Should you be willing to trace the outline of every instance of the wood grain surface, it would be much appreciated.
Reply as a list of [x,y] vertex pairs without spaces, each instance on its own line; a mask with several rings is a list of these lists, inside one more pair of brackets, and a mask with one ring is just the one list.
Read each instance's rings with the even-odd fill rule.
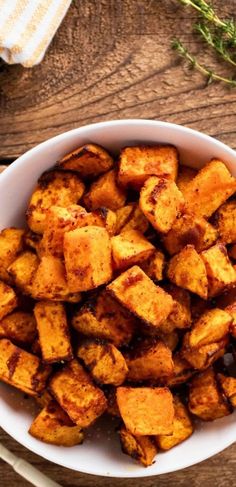
[[[164,120],[181,124],[203,131],[218,138],[236,149],[236,89],[227,90],[223,84],[206,85],[206,81],[196,72],[189,71],[170,49],[171,38],[178,36],[207,64],[222,73],[227,73],[226,67],[215,62],[211,55],[191,32],[191,24],[196,18],[191,10],[185,10],[174,0],[75,0],[54,39],[43,62],[38,66],[28,70],[19,66],[8,66],[0,61],[0,159],[3,164],[11,161],[36,144],[52,136],[75,127],[103,120],[127,118],[147,118]],[[140,487],[144,485],[148,487],[190,487],[236,487],[236,444],[230,447],[220,454],[198,465],[176,473],[139,480],[106,479],[76,473],[47,462],[19,445],[4,432],[0,430],[0,441],[13,452],[30,462],[65,487],[89,487],[93,485],[100,487]],[[27,487],[28,483],[15,474],[10,467],[0,461],[0,487]],[[221,14],[232,16],[236,11],[236,0],[214,0],[214,4]]]

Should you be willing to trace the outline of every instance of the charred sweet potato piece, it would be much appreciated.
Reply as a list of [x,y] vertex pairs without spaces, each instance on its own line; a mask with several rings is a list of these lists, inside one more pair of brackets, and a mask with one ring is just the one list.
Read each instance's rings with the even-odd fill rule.
[[101,384],[109,384],[117,386],[122,384],[126,377],[128,370],[125,359],[119,350],[111,343],[99,343],[94,340],[90,340],[79,346],[77,355],[84,363],[90,372],[95,381]]
[[195,216],[191,214],[188,213],[181,215],[177,218],[169,232],[163,237],[163,242],[165,247],[170,255],[173,255],[177,253],[187,245],[189,244],[194,246],[197,252],[200,252],[208,248],[214,244],[217,240],[218,234],[217,230],[208,222],[204,218]]
[[198,370],[205,370],[217,360],[225,354],[228,343],[227,338],[223,338],[221,341],[208,344],[195,349],[191,349],[187,344],[187,341],[185,341],[185,345],[181,351],[182,358],[188,362],[193,369]]
[[45,389],[46,381],[51,371],[51,367],[42,365],[38,357],[16,346],[8,339],[0,339],[0,380],[9,384],[32,396],[36,396],[41,393]]
[[129,368],[127,379],[134,382],[141,382],[147,380],[151,380],[155,381],[164,376],[167,377],[173,374],[173,364],[171,351],[166,344],[159,340],[146,340],[136,347],[132,349],[130,353],[125,355],[126,362]]
[[14,284],[25,294],[32,294],[32,286],[39,264],[39,259],[36,254],[30,251],[23,251],[17,258],[8,268],[8,271],[11,277]]
[[119,433],[122,451],[133,458],[144,466],[147,467],[152,465],[154,458],[157,453],[157,449],[154,443],[152,438],[148,436],[136,436],[131,433],[123,426],[119,429]]
[[217,227],[220,237],[221,241],[225,244],[236,243],[236,200],[232,201],[228,201],[221,206],[216,213],[215,218],[217,223]]
[[174,304],[173,309],[169,315],[167,319],[161,326],[161,330],[165,333],[169,333],[176,328],[181,329],[189,328],[191,325],[191,320],[190,295],[186,290],[176,286],[172,284],[168,284],[170,285],[165,286],[165,290],[171,295],[174,300]]
[[94,144],[87,144],[80,147],[65,155],[58,163],[59,166],[65,169],[69,169],[77,172],[84,178],[95,177],[103,173],[112,168],[113,164],[113,160],[109,153],[103,148],[98,145]]
[[29,433],[34,437],[46,443],[68,447],[83,443],[84,436],[80,427],[74,424],[66,413],[55,401],[52,401],[42,409],[29,428]]
[[65,263],[68,285],[71,292],[88,291],[108,282],[112,277],[111,244],[107,231],[103,228],[92,226],[88,226],[88,227],[76,229],[65,234],[64,241],[64,251]]
[[217,380],[218,380],[223,391],[226,397],[230,402],[233,407],[236,407],[236,378],[234,377],[226,376],[223,374],[217,374]]
[[[146,232],[149,226],[149,222],[148,221],[139,207],[137,203],[133,203],[127,206],[131,206],[132,210],[125,222],[121,227],[119,232],[116,233],[120,233],[125,232],[131,230],[136,230],[142,233]],[[126,206],[122,208],[127,208]],[[122,210],[121,208],[120,211]]]
[[22,251],[23,247],[23,242],[24,230],[20,229],[12,228],[6,228],[0,232],[0,279],[10,283],[10,278],[9,274],[7,270],[8,268],[16,258],[18,254]]
[[107,287],[108,292],[132,313],[139,318],[151,328],[157,329],[166,319],[170,313],[173,307],[173,298],[161,288],[155,285],[147,275],[137,266],[133,266],[118,277],[110,284]]
[[227,253],[226,247],[223,244],[219,243],[205,251],[201,252],[201,257],[205,265],[206,270],[208,279],[208,293],[209,297],[213,297],[222,292],[226,289],[233,286],[236,282],[236,271],[231,263]]
[[185,200],[189,211],[198,216],[209,218],[236,190],[236,181],[223,162],[217,159],[213,159],[203,167],[189,184],[185,192]]
[[61,259],[48,255],[46,256],[43,256],[32,283],[32,294],[35,299],[47,299],[55,301],[59,301],[78,302],[81,300],[81,293],[74,293],[70,292],[66,279],[65,267],[63,262]]
[[174,415],[173,398],[168,388],[165,387],[161,388],[157,387],[153,388],[147,387],[134,388],[130,387],[117,387],[117,401],[121,416],[127,429],[131,434],[144,436],[147,435],[170,434],[173,432],[173,423]]
[[90,377],[81,365],[75,359],[70,362],[53,376],[50,382],[50,390],[63,409],[65,410],[72,421],[82,428],[90,426],[107,408],[107,402],[104,394],[101,389],[94,385]]
[[15,292],[11,287],[4,283],[4,282],[0,281],[0,320],[1,320],[15,309],[18,303],[17,298]]
[[165,264],[165,257],[164,253],[160,250],[156,248],[152,256],[143,262],[139,264],[143,271],[155,282],[157,282],[163,279],[163,276]]
[[191,436],[194,430],[194,427],[187,409],[183,403],[178,397],[179,396],[174,396],[174,414],[173,429],[173,433],[169,435],[159,435],[155,437],[156,442],[158,447],[162,450],[168,450],[181,443]]
[[129,343],[134,333],[136,320],[114,299],[105,291],[102,291],[96,296],[87,301],[74,315],[72,319],[72,326],[79,332],[86,336],[108,340],[118,347]]
[[40,395],[35,398],[38,405],[42,407],[43,408],[49,404],[53,399],[52,395],[50,393],[46,388]]
[[177,217],[182,211],[184,207],[184,200],[183,196],[176,185],[174,181],[168,180],[164,178],[153,176],[146,180],[141,190],[139,204],[142,211],[153,227],[160,233],[167,233],[173,225]]
[[125,187],[129,186],[139,190],[146,180],[148,178],[153,175],[170,179],[175,180],[177,175],[178,161],[178,154],[175,147],[168,145],[158,145],[154,146],[146,146],[126,147],[121,151],[118,178],[119,183]]
[[29,227],[33,232],[41,234],[44,230],[47,217],[47,210],[53,205],[65,207],[78,203],[84,192],[84,184],[77,175],[70,172],[65,172],[56,170],[52,170],[45,173],[41,176],[35,189],[34,190],[30,199],[26,215],[27,222]]
[[126,197],[126,193],[124,189],[118,186],[117,181],[117,176],[116,171],[113,169],[99,177],[99,179],[92,183],[89,190],[84,197],[84,203],[87,209],[91,210],[95,210],[102,207],[105,207],[115,211],[125,205]]
[[184,195],[186,190],[187,190],[189,184],[197,174],[198,171],[195,169],[191,167],[186,166],[181,164],[179,167],[177,179],[176,183],[183,195]]
[[196,294],[205,299],[207,298],[208,288],[208,283],[206,269],[204,264],[200,256],[192,245],[188,245],[183,249],[170,260],[167,272],[167,275],[170,280],[171,281],[178,286],[188,290]]
[[35,233],[30,230],[26,230],[23,236],[24,246],[27,250],[32,250],[36,252],[39,257],[40,254],[40,244],[42,237],[40,234]]
[[64,304],[47,301],[41,301],[36,304],[34,308],[34,313],[36,321],[43,361],[46,363],[61,362],[59,361],[71,360],[73,356],[70,340],[69,331],[65,309],[63,305]]
[[28,345],[32,344],[36,336],[37,331],[35,318],[34,318],[33,314],[21,311],[14,311],[3,318],[0,322],[0,338],[7,338],[16,343],[22,345]]
[[112,249],[112,255],[116,270],[117,269],[124,269],[131,266],[139,263],[148,259],[155,252],[155,248],[142,234],[136,230],[128,230],[130,231],[123,232],[119,235],[112,237],[111,241]]
[[189,334],[189,344],[190,348],[198,348],[202,346],[221,341],[224,337],[228,335],[230,326],[232,322],[232,319],[229,313],[220,309],[216,308],[204,313],[199,319],[193,326]]
[[194,377],[191,381],[190,388],[188,404],[189,409],[191,413],[205,421],[210,421],[229,415],[231,411],[228,405],[219,391],[217,385],[215,374],[212,369],[208,369],[199,375]]

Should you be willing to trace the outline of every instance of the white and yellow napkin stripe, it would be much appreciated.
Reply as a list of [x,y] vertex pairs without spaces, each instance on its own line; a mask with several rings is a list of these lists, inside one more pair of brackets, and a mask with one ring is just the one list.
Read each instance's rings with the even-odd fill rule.
[[31,67],[40,62],[56,31],[70,6],[71,0],[0,0],[0,56],[9,64],[19,63],[26,67]]

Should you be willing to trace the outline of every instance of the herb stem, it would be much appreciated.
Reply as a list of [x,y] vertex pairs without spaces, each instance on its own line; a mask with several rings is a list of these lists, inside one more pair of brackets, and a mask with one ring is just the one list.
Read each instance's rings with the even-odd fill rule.
[[216,51],[224,60],[225,61],[236,67],[236,63],[233,59],[230,53],[227,49],[228,45],[221,36],[214,35],[206,24],[202,23],[199,23],[195,25],[195,30],[202,36],[206,43]]

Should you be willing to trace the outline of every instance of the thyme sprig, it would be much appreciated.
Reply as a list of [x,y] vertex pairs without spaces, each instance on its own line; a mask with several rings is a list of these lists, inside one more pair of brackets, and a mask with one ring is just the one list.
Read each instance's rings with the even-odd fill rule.
[[[197,11],[203,20],[194,25],[194,29],[209,46],[227,63],[235,68],[236,66],[235,52],[236,44],[236,22],[233,18],[227,19],[221,19],[215,11],[211,3],[204,0],[177,0],[178,2],[187,7],[191,7]],[[190,53],[188,49],[184,46],[180,40],[176,39],[171,46],[177,51],[179,55],[186,59],[192,67],[194,67],[205,76],[206,76],[209,82],[214,80],[223,82],[230,86],[236,86],[236,82],[233,77],[227,78],[216,73],[209,68],[199,62],[194,55]]]
[[186,60],[191,68],[195,68],[204,75],[207,79],[207,84],[209,84],[213,81],[221,81],[233,87],[236,87],[236,81],[232,78],[227,78],[216,73],[204,65],[198,62],[198,61],[194,55],[190,53],[188,49],[177,39],[175,39],[172,44],[172,48],[178,52],[178,54]]

